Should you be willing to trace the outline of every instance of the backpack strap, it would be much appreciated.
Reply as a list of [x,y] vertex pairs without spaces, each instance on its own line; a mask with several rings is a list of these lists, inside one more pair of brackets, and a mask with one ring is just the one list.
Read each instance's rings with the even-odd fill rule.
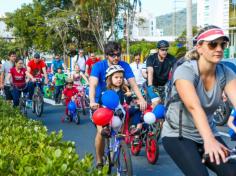
[[221,63],[220,62],[217,66],[218,69],[219,67],[220,75],[219,73],[220,80],[220,84],[221,90],[224,90],[226,83],[226,73],[225,66]]

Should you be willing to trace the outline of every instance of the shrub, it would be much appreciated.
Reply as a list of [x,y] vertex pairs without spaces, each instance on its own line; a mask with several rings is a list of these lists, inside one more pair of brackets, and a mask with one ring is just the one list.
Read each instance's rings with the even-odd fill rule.
[[14,109],[2,100],[0,100],[0,171],[0,175],[19,175],[26,176],[30,175],[35,176],[45,176],[47,175],[52,176],[56,175],[67,176],[107,175],[107,168],[105,168],[99,173],[93,166],[93,157],[90,153],[80,160],[75,150],[75,146],[73,142],[68,142],[62,141],[62,130],[58,133],[54,132],[50,134],[47,133],[47,128],[37,121],[27,119],[20,114],[18,110]]

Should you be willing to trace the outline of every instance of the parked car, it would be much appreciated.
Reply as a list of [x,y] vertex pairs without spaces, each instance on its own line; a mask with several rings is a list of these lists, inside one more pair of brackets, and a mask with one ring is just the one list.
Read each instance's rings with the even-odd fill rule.
[[[227,97],[223,99],[220,105],[216,111],[215,111],[213,119],[216,124],[216,125],[221,126],[222,126],[227,122],[230,115],[231,109],[232,109],[232,105],[230,101],[229,101]],[[234,71],[235,75],[236,73],[236,58],[232,59],[224,59],[220,62],[222,63]]]

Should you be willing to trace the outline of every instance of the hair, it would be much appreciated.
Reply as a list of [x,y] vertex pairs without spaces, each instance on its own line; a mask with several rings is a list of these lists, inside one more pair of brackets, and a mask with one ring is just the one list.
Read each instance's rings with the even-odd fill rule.
[[[197,48],[193,48],[193,49],[187,52],[186,53],[184,57],[187,59],[185,60],[198,60],[200,56],[196,49]],[[198,36],[202,34],[204,32],[210,29],[215,29],[215,28],[219,29],[219,27],[212,25],[208,25],[210,26],[207,26],[201,29],[200,30],[197,34],[197,35],[194,36],[193,41],[193,46],[196,46],[197,42],[197,40]],[[201,45],[203,42],[202,40],[199,44]]]
[[106,43],[104,48],[105,52],[105,55],[108,55],[114,52],[115,51],[119,52],[120,54],[121,52],[121,45],[120,44],[116,42],[111,41],[107,43],[107,45]]
[[[108,89],[114,90],[115,87],[112,83],[112,76],[116,73],[123,73],[123,77],[124,75],[124,72],[120,71],[113,73],[112,75],[108,76],[106,80],[107,88]],[[122,91],[123,90],[125,93],[127,90],[127,88],[125,87],[127,87],[124,82],[124,77],[123,80],[123,81],[120,87]]]
[[20,61],[24,62],[22,61],[24,60],[19,57],[17,57],[15,61],[15,64],[19,62]]
[[14,51],[10,51],[8,54],[9,58],[11,55],[16,55],[16,52]]

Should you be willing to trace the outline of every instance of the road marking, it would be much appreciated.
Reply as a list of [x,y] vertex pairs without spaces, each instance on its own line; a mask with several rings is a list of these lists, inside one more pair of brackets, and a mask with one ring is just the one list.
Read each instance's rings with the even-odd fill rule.
[[222,136],[229,137],[230,139],[230,135],[228,133],[222,132],[217,132]]
[[55,100],[47,99],[49,98],[44,98],[44,102],[55,106],[59,106],[63,104],[62,103],[58,104],[55,104]]

